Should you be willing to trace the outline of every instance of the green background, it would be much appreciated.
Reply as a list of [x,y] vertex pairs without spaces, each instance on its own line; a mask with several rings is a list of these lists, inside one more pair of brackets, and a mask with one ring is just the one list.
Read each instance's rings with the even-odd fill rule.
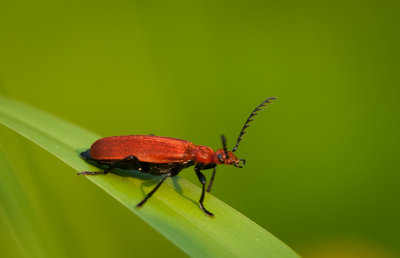
[[[224,132],[231,148],[245,120],[254,107],[267,97],[276,96],[277,100],[258,116],[241,143],[237,155],[248,160],[245,169],[219,166],[212,193],[265,228],[305,257],[353,256],[374,257],[394,257],[400,255],[400,233],[399,96],[399,4],[395,1],[337,1],[333,2],[307,1],[150,1],[10,1],[0,0],[0,93],[35,106],[105,136],[132,134],[150,134],[181,138],[216,149],[221,147],[220,134]],[[2,175],[20,186],[11,190],[4,186],[0,194],[0,248],[2,257],[96,257],[185,256],[181,251],[104,192],[51,155],[10,130],[0,127]],[[198,182],[191,168],[179,174],[194,182]],[[30,209],[18,209],[24,201],[30,204]],[[26,222],[15,227],[15,220]],[[14,202],[11,193],[16,194]]]

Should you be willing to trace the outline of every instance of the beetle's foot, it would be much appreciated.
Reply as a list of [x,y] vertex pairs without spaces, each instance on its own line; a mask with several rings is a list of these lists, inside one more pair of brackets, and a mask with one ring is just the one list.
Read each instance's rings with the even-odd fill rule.
[[203,204],[200,203],[199,205],[201,209],[207,216],[214,217],[214,214],[210,212],[206,209],[205,208],[203,205]]
[[147,200],[149,198],[146,198],[144,199],[139,203],[136,205],[136,208],[138,208],[142,207]]

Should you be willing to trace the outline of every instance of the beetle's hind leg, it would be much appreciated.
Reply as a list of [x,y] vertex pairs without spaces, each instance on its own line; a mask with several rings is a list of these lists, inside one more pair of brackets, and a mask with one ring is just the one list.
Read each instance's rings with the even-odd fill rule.
[[140,171],[142,170],[142,167],[140,162],[135,156],[131,155],[115,163],[108,165],[108,167],[102,171],[95,172],[85,171],[77,173],[77,175],[101,175],[109,173],[112,170],[116,168],[120,168],[127,164],[131,164],[129,165]]
[[172,176],[172,172],[170,172],[166,174],[156,186],[152,191],[150,191],[142,201],[136,205],[137,208],[142,207],[145,202],[156,192],[161,185],[168,177]]

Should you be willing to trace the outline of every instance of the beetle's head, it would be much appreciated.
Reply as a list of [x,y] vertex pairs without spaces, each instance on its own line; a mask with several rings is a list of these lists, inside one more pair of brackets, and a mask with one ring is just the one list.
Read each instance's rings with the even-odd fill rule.
[[[243,165],[245,165],[245,161],[244,159],[240,159],[235,156],[232,151],[225,152],[224,149],[218,149],[215,153],[214,160],[212,161],[216,164],[219,164],[234,165],[234,166],[239,168],[243,168]],[[241,166],[240,163],[241,161],[242,163],[242,164]]]
[[221,136],[221,137],[223,145],[223,149],[218,149],[215,153],[213,160],[213,163],[218,164],[234,165],[236,167],[240,168],[244,167],[240,165],[240,162],[242,162],[242,165],[245,165],[245,161],[246,160],[237,158],[232,151],[228,151],[227,148],[226,143],[226,139],[224,135]]

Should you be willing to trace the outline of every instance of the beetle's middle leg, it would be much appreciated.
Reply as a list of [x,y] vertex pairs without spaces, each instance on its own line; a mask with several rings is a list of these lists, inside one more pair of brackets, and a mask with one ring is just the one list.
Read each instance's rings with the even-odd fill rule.
[[170,172],[166,174],[156,186],[152,191],[150,191],[142,201],[136,205],[137,208],[142,207],[145,202],[156,192],[161,185],[168,177],[172,176],[172,172]]
[[207,190],[208,193],[209,191],[210,193],[211,189],[216,173],[216,167],[214,167],[213,170],[212,176],[209,183]]
[[79,175],[101,175],[109,173],[112,170],[116,168],[120,168],[127,164],[128,164],[133,167],[134,167],[134,169],[141,171],[142,169],[142,167],[140,161],[133,155],[131,155],[115,163],[108,165],[108,167],[102,171],[93,172],[89,171],[85,171],[77,173]]

